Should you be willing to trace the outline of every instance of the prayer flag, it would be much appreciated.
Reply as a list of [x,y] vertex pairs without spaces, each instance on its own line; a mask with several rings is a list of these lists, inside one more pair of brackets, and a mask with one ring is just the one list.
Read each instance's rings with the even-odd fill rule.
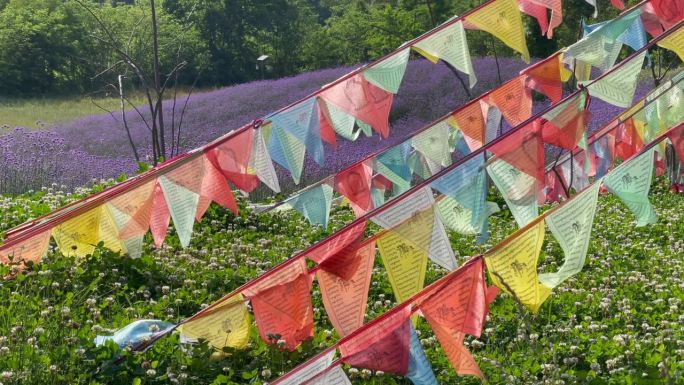
[[680,28],[675,31],[671,32],[669,35],[662,39],[657,42],[657,45],[663,48],[670,50],[674,52],[679,56],[680,60],[684,61],[684,28]]
[[538,208],[536,196],[538,180],[519,170],[504,160],[497,160],[487,167],[487,170],[494,183],[501,192],[505,200],[519,227],[522,227],[538,216]]
[[[590,94],[618,107],[627,108],[631,105],[635,90],[636,90],[637,78],[642,68],[644,58],[647,52],[643,52],[598,80],[588,84],[587,88]],[[580,82],[580,84],[585,84],[588,82]]]
[[252,192],[258,185],[258,170],[250,169],[250,159],[256,156],[254,148],[257,141],[256,136],[260,136],[260,134],[254,135],[255,130],[247,129],[232,136],[224,142],[206,151],[206,155],[208,159],[221,174],[239,189],[246,192]]
[[408,370],[405,377],[409,378],[414,385],[437,385],[437,381],[431,366],[426,356],[417,334],[413,326],[410,326],[410,338],[409,361]]
[[409,189],[411,183],[412,171],[408,163],[408,159],[411,151],[411,146],[409,142],[403,142],[378,155],[375,159],[375,167],[376,171],[391,181],[396,187],[396,191],[392,191],[396,195]]
[[410,49],[407,48],[394,54],[388,58],[376,63],[368,68],[364,69],[363,74],[366,80],[376,86],[388,92],[395,94],[398,92],[401,82],[403,78],[410,54]]
[[327,228],[332,200],[333,190],[328,184],[323,183],[311,188],[309,188],[287,200],[286,203],[291,206],[301,214],[313,225],[320,224],[323,228]]
[[[321,269],[316,273],[321,291],[323,303],[329,318],[335,329],[342,338],[363,325],[367,302],[370,283],[375,257],[375,242],[370,242],[347,254],[346,262],[348,265],[339,265],[336,271],[346,270],[343,276]],[[356,266],[350,271],[349,266]]]
[[[38,263],[46,254],[49,245],[51,230],[47,229],[15,245],[7,246],[0,251],[0,263],[5,264],[22,262],[25,264],[30,261],[36,263]],[[67,253],[68,251],[64,249],[63,253]]]
[[241,349],[245,347],[249,341],[250,327],[251,323],[249,314],[242,295],[237,294],[211,308],[205,310],[196,317],[190,319],[179,326],[178,329],[185,339],[196,340],[205,340],[208,344],[216,349],[221,350],[226,347]]
[[405,376],[409,366],[410,338],[411,322],[410,324],[411,306],[406,306],[367,327],[354,337],[342,342],[339,346],[343,362],[356,367],[372,370],[379,370],[386,373]]
[[339,173],[335,177],[335,189],[342,195],[349,199],[351,205],[357,217],[361,216],[367,212],[372,208],[372,202],[370,189],[371,187],[372,167],[365,162],[363,162],[354,166]]
[[441,59],[460,71],[468,75],[471,88],[475,86],[477,79],[473,68],[463,23],[462,21],[458,21],[436,32],[414,44],[413,48],[425,57],[434,63]]
[[153,193],[151,214],[149,224],[150,230],[153,236],[155,247],[159,248],[163,243],[166,236],[171,217],[170,212],[158,178]]
[[462,132],[470,150],[473,151],[481,147],[485,142],[485,121],[483,112],[480,103],[475,101],[469,103],[462,107],[452,114],[451,118],[455,124]]
[[445,167],[449,166],[452,162],[448,139],[451,131],[451,127],[445,119],[435,124],[429,128],[413,136],[411,142],[414,148],[422,153],[425,157],[438,164]]
[[520,230],[506,239],[491,251],[485,255],[485,262],[492,282],[501,289],[514,296],[517,301],[531,309],[536,314],[541,305],[551,293],[551,289],[539,282],[537,271],[538,260],[545,234],[544,221],[540,220],[535,224]]
[[299,142],[305,146],[306,150],[312,158],[320,165],[324,165],[325,159],[323,145],[321,139],[318,118],[316,98],[312,97],[283,111],[277,113],[269,117],[274,128],[278,128],[286,131],[295,137]]
[[567,279],[581,271],[584,265],[590,239],[593,222],[595,214],[599,190],[601,185],[600,180],[548,215],[545,219],[547,225],[559,243],[564,254],[564,263],[557,272],[540,274],[538,279],[546,286],[554,288]]
[[516,0],[495,0],[480,8],[474,12],[466,16],[465,20],[479,29],[490,33],[499,39],[511,48],[520,53],[528,64],[530,56],[527,48],[521,15]]
[[300,182],[303,169],[305,154],[305,146],[293,135],[278,126],[270,125],[272,131],[268,146],[268,151],[273,161],[281,165],[289,171],[294,180],[295,184],[299,184]]
[[550,60],[546,60],[539,64],[534,65],[531,69],[522,70],[520,74],[526,76],[526,80],[529,87],[547,96],[554,103],[558,103],[562,98],[561,59],[561,55],[556,55]]
[[547,120],[543,125],[542,130],[543,143],[551,144],[569,150],[573,150],[579,143],[586,131],[586,126],[589,119],[589,111],[586,107],[587,94],[583,92],[574,97],[558,105],[548,113],[542,116]]
[[529,88],[525,86],[525,76],[521,75],[503,84],[499,87],[493,90],[486,98],[487,102],[496,106],[501,112],[505,120],[513,127],[520,124],[532,116],[532,96]]
[[263,135],[264,133],[262,128],[260,128],[255,131],[252,154],[249,162],[250,166],[254,169],[259,180],[260,180],[267,186],[276,193],[280,193],[280,188],[277,176],[270,156],[268,152],[265,140]]
[[648,199],[648,193],[650,189],[653,171],[654,159],[654,147],[637,156],[637,157],[623,163],[609,173],[604,179],[604,184],[609,191],[617,195],[628,207],[635,214],[637,221],[637,227],[643,226],[657,222],[657,216]]

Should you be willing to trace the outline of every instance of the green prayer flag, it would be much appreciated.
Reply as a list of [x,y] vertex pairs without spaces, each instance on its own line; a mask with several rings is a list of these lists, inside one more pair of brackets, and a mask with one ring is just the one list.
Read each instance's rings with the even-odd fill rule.
[[354,126],[356,119],[350,115],[330,103],[326,103],[331,124],[335,132],[344,138],[349,140],[354,141],[358,138],[360,131],[355,131]]
[[470,55],[463,22],[459,21],[447,27],[416,43],[413,48],[427,58],[435,63],[440,58],[455,68],[469,76],[470,88],[474,87],[477,82]]
[[505,200],[519,227],[523,227],[537,217],[538,213],[538,207],[536,194],[537,190],[537,179],[511,165],[505,161],[500,159],[495,161],[486,168],[494,183],[501,192]]
[[[643,61],[647,52],[645,51],[624,64],[620,67],[602,78],[589,84],[587,88],[591,96],[599,98],[618,107],[627,108],[631,106],[637,83],[637,78],[642,69]],[[591,81],[581,82],[579,84],[585,84]]]
[[559,243],[564,253],[564,263],[557,272],[539,274],[539,280],[548,287],[553,288],[581,270],[584,265],[590,239],[592,227],[596,209],[601,182],[597,181],[593,185],[547,216],[545,222]]
[[285,202],[303,215],[312,224],[318,224],[326,228],[328,223],[330,210],[332,201],[333,188],[327,184],[322,184],[315,187],[305,190]]
[[415,149],[423,154],[427,158],[433,162],[445,167],[449,166],[452,162],[449,141],[451,126],[444,120],[419,133],[412,138],[412,144]]
[[618,196],[636,216],[637,222],[636,226],[639,227],[657,222],[657,215],[654,210],[648,199],[648,195],[651,183],[654,165],[654,147],[639,156],[621,164],[604,178],[604,183],[607,189],[612,193]]
[[397,93],[404,75],[407,64],[409,59],[410,49],[406,48],[386,59],[364,70],[363,74],[367,81],[384,90],[395,94]]

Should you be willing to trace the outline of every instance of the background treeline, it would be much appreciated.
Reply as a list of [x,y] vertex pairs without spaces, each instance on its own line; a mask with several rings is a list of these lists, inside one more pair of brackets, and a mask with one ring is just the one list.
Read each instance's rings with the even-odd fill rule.
[[[169,74],[180,62],[184,67],[173,75],[176,84],[214,87],[265,78],[276,78],[315,69],[366,62],[382,55],[456,14],[461,14],[479,4],[479,0],[157,0],[156,7],[159,37],[161,73]],[[148,71],[152,65],[151,13],[149,0],[118,2],[83,0],[0,0],[0,96],[26,96],[94,92],[116,81],[119,56],[115,50],[122,50]],[[551,40],[541,36],[536,21],[524,15],[531,56],[543,57],[574,41],[581,35],[580,20],[592,16],[593,8],[584,0],[564,0],[564,22]],[[468,32],[471,54],[479,56],[511,56],[513,52],[484,32]],[[599,20],[613,18],[617,13],[608,0],[599,0]],[[261,55],[269,55],[262,72],[255,59]],[[628,6],[638,0],[629,0]]]

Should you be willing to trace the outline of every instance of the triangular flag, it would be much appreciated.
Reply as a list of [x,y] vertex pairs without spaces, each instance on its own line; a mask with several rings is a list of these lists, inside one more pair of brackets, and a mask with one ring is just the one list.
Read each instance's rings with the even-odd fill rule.
[[[329,375],[334,371],[330,369],[335,352],[335,350],[332,350],[328,353],[322,354],[306,362],[276,381],[280,385],[309,385],[318,384],[325,385],[327,384],[348,385],[344,382],[324,382],[320,383],[319,380],[323,379],[334,378]],[[339,366],[335,366],[335,368],[340,368]],[[342,375],[346,377],[343,371]]]
[[595,178],[601,178],[607,174],[613,163],[614,157],[614,149],[615,143],[614,136],[610,135],[606,135],[593,142],[593,149],[595,164]]
[[414,44],[413,48],[425,57],[434,63],[441,59],[460,71],[468,75],[471,88],[475,86],[477,80],[470,56],[465,32],[462,21],[458,21],[445,27]]
[[557,272],[540,274],[538,279],[546,286],[553,288],[580,271],[584,265],[590,239],[592,226],[595,214],[599,191],[601,183],[597,182],[588,189],[579,194],[544,218],[547,225],[559,243],[565,255],[564,262]]
[[569,188],[573,188],[577,191],[581,191],[589,186],[588,174],[586,170],[586,161],[587,163],[585,152],[572,155],[569,159],[561,164],[561,173],[566,186]]
[[[438,215],[434,214],[434,199],[431,188],[426,186],[405,198],[383,212],[371,218],[372,221],[393,233],[397,233],[401,241],[390,246],[391,242],[386,243],[388,249],[393,253],[397,252],[395,248],[405,241],[415,248],[416,252],[413,256],[417,258],[418,254],[417,249],[427,253],[430,259],[437,264],[448,270],[452,270],[457,266],[452,248],[443,224]],[[399,248],[406,251],[408,246]]]
[[365,162],[355,165],[350,168],[340,172],[335,177],[335,189],[342,195],[349,199],[351,205],[357,217],[362,216],[372,208],[371,187],[372,167]]
[[407,306],[371,324],[354,337],[342,342],[339,346],[343,362],[356,367],[372,370],[380,370],[386,373],[404,376],[408,372],[410,344],[410,321],[411,307]]
[[301,214],[313,225],[320,224],[323,228],[327,228],[332,200],[333,190],[329,185],[325,183],[305,190],[284,202],[290,205]]
[[52,235],[58,247],[64,255],[74,255],[79,257],[83,257],[94,252],[95,248],[99,241],[99,226],[102,210],[102,206],[98,206],[63,222],[52,229]]
[[393,94],[382,89],[372,84],[366,80],[362,74],[357,74],[323,91],[318,95],[327,102],[342,110],[348,114],[368,124],[385,138],[389,136],[389,124],[388,120],[393,98]]
[[558,105],[548,113],[542,116],[547,120],[543,125],[542,130],[542,138],[544,143],[554,145],[565,149],[572,150],[577,146],[580,140],[586,131],[587,125],[589,118],[589,111],[586,107],[586,93],[581,93],[574,97]]
[[612,170],[604,179],[604,183],[607,189],[618,196],[628,207],[635,214],[637,221],[637,227],[643,226],[657,222],[657,215],[648,199],[648,193],[650,189],[653,171],[654,159],[654,148],[651,148],[637,157],[619,165],[616,169]]
[[667,133],[667,136],[671,142],[680,161],[684,162],[684,125],[680,125],[676,128],[671,130]]
[[668,36],[667,36],[657,42],[657,45],[666,49],[670,50],[674,52],[679,56],[680,60],[684,61],[684,28],[680,28],[670,33]]
[[[631,105],[637,83],[637,77],[641,71],[646,51],[645,51],[625,63],[605,76],[589,84],[587,88],[591,96],[599,98],[618,107],[627,108]],[[580,82],[581,85],[587,82]]]
[[490,146],[489,150],[498,158],[505,161],[521,171],[537,179],[540,183],[544,182],[545,167],[544,158],[544,148],[542,139],[540,119],[536,119],[523,127],[521,127],[510,133],[505,140],[500,141]]
[[323,145],[321,140],[317,109],[316,97],[311,97],[302,102],[268,117],[271,121],[274,128],[278,128],[286,131],[295,137],[304,146],[309,154],[319,165],[324,165],[325,159]]
[[675,0],[651,0],[650,5],[652,6],[655,13],[658,17],[661,23],[668,25],[672,25],[684,19],[684,5],[681,1]]
[[521,75],[503,84],[488,94],[486,98],[487,102],[496,106],[501,112],[505,120],[513,127],[520,124],[532,116],[532,98],[530,89],[525,86],[525,76]]
[[445,167],[449,166],[452,162],[448,139],[451,131],[451,127],[446,120],[442,120],[431,127],[413,136],[411,142],[413,147],[433,162]]
[[295,184],[299,184],[300,182],[303,169],[305,154],[305,146],[293,135],[278,126],[271,125],[272,132],[268,146],[268,151],[273,161],[281,165],[289,171],[294,180]]
[[497,160],[487,167],[487,170],[494,183],[500,191],[504,198],[519,227],[522,227],[538,216],[538,208],[536,196],[537,188],[537,180],[506,162],[502,160]]
[[501,289],[512,295],[521,303],[537,313],[541,305],[551,293],[551,289],[539,282],[537,272],[538,259],[545,235],[544,221],[540,219],[537,223],[525,229],[520,230],[500,243],[496,248],[485,255],[485,262],[492,282]]
[[[628,28],[617,37],[617,42],[625,44],[629,46],[636,51],[640,49],[646,45],[648,41],[642,20],[639,18],[635,18]],[[589,25],[582,23],[583,31],[585,36],[597,29],[611,22],[610,20]]]
[[[98,235],[98,242],[102,242],[103,246],[113,251],[118,251],[124,253],[128,252],[125,245],[120,238],[119,233],[119,228],[118,223],[115,217],[114,209],[110,204],[106,203],[101,206],[100,221],[97,229]],[[135,255],[137,251],[133,250]]]
[[541,32],[542,36],[546,34],[549,28],[548,22],[547,8],[543,5],[537,3],[530,0],[518,0],[518,4],[520,11],[536,19],[539,25]]
[[352,385],[351,382],[344,371],[341,366],[337,365],[327,370],[321,374],[309,381],[302,385]]
[[452,114],[451,118],[452,118],[456,125],[462,132],[470,150],[473,151],[481,147],[485,141],[485,121],[481,106],[476,100],[467,104]]
[[222,350],[223,348],[228,347],[239,349],[244,348],[248,342],[251,322],[247,307],[241,294],[237,294],[224,301],[212,308],[205,310],[196,317],[191,318],[182,324],[177,328],[185,339],[198,340],[205,340],[208,344],[216,349]]
[[364,69],[363,74],[367,81],[384,90],[391,93],[396,94],[398,91],[406,69],[410,54],[410,49],[406,48],[394,54],[388,58],[379,62],[374,63],[371,67]]
[[611,4],[614,5],[612,6],[619,10],[623,10],[625,7],[624,2],[623,4],[622,0],[611,0]]
[[224,142],[206,151],[206,155],[208,159],[223,175],[227,179],[231,182],[239,189],[246,192],[252,192],[258,185],[258,176],[255,170],[249,168],[250,160],[255,156],[253,148],[257,140],[252,129],[247,129],[232,136]]
[[501,123],[503,116],[500,110],[495,106],[487,104],[484,100],[480,100],[481,107],[486,116],[485,139],[485,143],[489,143],[496,139],[499,135],[499,131]]
[[51,230],[49,229],[41,232],[17,244],[10,246],[4,246],[0,251],[0,263],[5,264],[22,262],[25,264],[30,261],[36,263],[40,262],[40,261],[46,253],[49,245]]
[[284,348],[289,351],[294,351],[301,342],[313,336],[313,310],[310,293],[312,278],[308,273],[304,272],[293,276],[289,276],[288,280],[277,285],[266,288],[253,295],[249,295],[258,329],[262,340],[268,344],[277,344],[280,340],[284,341]]
[[[397,302],[403,302],[422,289],[424,285],[428,256],[428,251],[423,249],[412,242],[402,237],[402,234],[393,231],[389,231],[377,239],[380,255],[388,275],[389,280],[393,289]],[[427,239],[432,230],[432,224],[433,218],[429,215],[432,211],[431,209],[417,215],[416,226],[411,227],[419,232]],[[418,228],[418,226],[429,226],[426,232],[424,228]]]
[[238,214],[238,208],[233,194],[224,176],[217,170],[212,162],[205,155],[203,164],[204,170],[201,178],[200,195],[197,210],[194,218],[198,221],[202,218],[212,201],[230,210],[236,215]]
[[[520,0],[519,3],[520,9],[525,13],[536,18],[539,22],[542,35],[546,35],[549,39],[553,37],[553,30],[562,23],[562,4],[561,0]],[[551,11],[551,16],[550,23],[549,25],[547,14],[547,8]]]
[[152,212],[152,207],[155,185],[155,181],[149,181],[112,198],[108,201],[116,210],[114,212],[116,220],[118,212],[122,217],[119,224],[120,228],[119,237],[124,240],[142,236],[147,233],[150,225],[150,219]]
[[547,96],[553,103],[558,103],[562,97],[562,89],[561,68],[562,64],[560,55],[556,55],[550,60],[545,60],[529,69],[523,70],[520,73],[526,76],[528,87]]
[[356,120],[353,116],[348,114],[330,103],[325,102],[323,99],[319,99],[319,110],[323,116],[323,119],[321,124],[322,130],[327,130],[328,126],[332,128],[334,132],[346,139],[352,141],[354,141],[359,138],[360,130],[355,130],[355,124]]
[[375,255],[375,242],[369,242],[359,248],[347,258],[349,264],[355,264],[356,268],[352,271],[348,278],[343,278],[335,274],[322,269],[317,272],[317,276],[321,292],[323,303],[329,318],[335,329],[342,338],[363,325]]
[[158,179],[155,185],[152,200],[152,204],[149,225],[154,241],[155,247],[159,248],[163,243],[166,236],[171,217],[169,209],[161,186]]
[[619,125],[616,133],[615,142],[616,155],[623,160],[626,160],[643,148],[644,144],[636,129],[634,119],[632,118],[628,118]]
[[276,193],[280,193],[280,188],[276,172],[273,165],[272,161],[267,149],[262,129],[257,129],[254,135],[253,149],[249,164],[254,169],[259,180],[260,180],[267,186]]
[[514,50],[521,53],[526,63],[529,63],[530,56],[527,48],[521,14],[518,8],[518,4],[516,0],[494,0],[465,17],[465,20],[479,29],[490,33]]
[[306,256],[318,264],[330,264],[333,268],[332,272],[336,272],[337,266],[349,263],[346,259],[348,250],[344,250],[348,248],[352,250],[357,250],[355,245],[362,240],[367,223],[363,221],[353,225],[348,226],[334,233],[323,241],[318,243],[311,252],[307,253]]
[[159,177],[159,181],[176,230],[181,244],[184,248],[189,245],[200,196],[197,192],[189,189],[178,183],[174,183],[174,174],[177,172],[190,172],[190,170],[186,170],[179,168]]
[[419,338],[412,325],[411,327],[410,335],[409,365],[406,377],[409,378],[414,385],[437,385],[437,381],[431,366],[426,356]]
[[393,190],[395,196],[409,189],[411,184],[412,171],[408,164],[408,160],[411,150],[411,146],[409,142],[403,142],[376,156],[375,170],[387,178],[396,186],[396,191]]

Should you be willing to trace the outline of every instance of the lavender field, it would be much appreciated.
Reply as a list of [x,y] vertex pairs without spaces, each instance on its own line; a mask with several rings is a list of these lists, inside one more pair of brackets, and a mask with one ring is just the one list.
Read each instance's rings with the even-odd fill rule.
[[[119,116],[104,113],[61,124],[38,131],[19,127],[0,137],[0,164],[4,165],[0,177],[0,194],[16,194],[54,184],[70,189],[89,184],[94,180],[113,178],[123,174],[132,175],[137,168]],[[181,152],[200,146],[226,133],[303,97],[353,69],[349,66],[312,72],[284,79],[253,82],[195,94],[190,97],[182,126]],[[340,141],[336,149],[326,145],[326,166],[322,169],[309,160],[305,167],[303,185],[321,178],[363,157],[375,149],[397,143],[421,127],[466,102],[469,98],[453,73],[444,65],[435,65],[424,59],[410,61],[401,89],[395,99],[390,117],[392,131],[389,139],[382,140],[377,136],[369,138],[362,137],[356,142]],[[496,62],[491,58],[479,58],[474,61],[479,83],[470,91],[473,97],[499,85]],[[148,130],[138,113],[128,110],[127,117],[134,140],[145,157],[149,159]],[[499,59],[501,81],[512,78],[527,65],[518,59]],[[599,127],[603,117],[613,116],[620,110],[599,100],[594,100],[591,105],[592,112],[597,119],[592,122],[592,128]],[[286,171],[278,169],[285,192],[297,189]],[[652,79],[643,80],[636,96],[642,96],[652,85]],[[168,122],[174,110],[171,102],[167,102],[164,107]],[[175,109],[175,118],[180,120],[181,99]],[[546,105],[546,100],[535,102],[535,109],[539,110]]]

